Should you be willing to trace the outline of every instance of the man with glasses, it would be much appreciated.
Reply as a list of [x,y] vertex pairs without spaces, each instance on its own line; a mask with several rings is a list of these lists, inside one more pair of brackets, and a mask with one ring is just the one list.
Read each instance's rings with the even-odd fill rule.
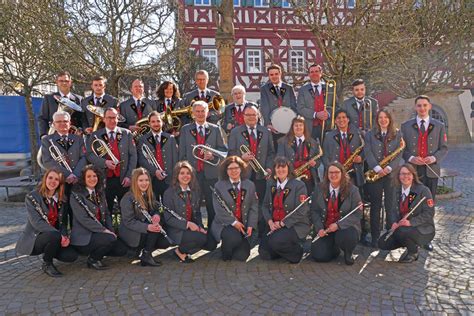
[[117,108],[118,104],[118,100],[112,96],[105,93],[106,85],[106,78],[102,76],[98,76],[93,78],[91,86],[93,93],[87,97],[82,100],[81,105],[85,114],[84,119],[83,126],[85,129],[86,134],[92,133],[93,125],[94,125],[95,115],[87,109],[87,105],[92,105],[101,108]]
[[[271,174],[271,169],[275,155],[273,136],[266,127],[257,124],[259,115],[258,109],[254,106],[247,106],[244,111],[244,124],[233,129],[232,130],[229,137],[229,155],[235,155],[241,157],[247,164],[251,161],[258,162],[264,170],[254,171],[249,165],[247,171],[250,175],[250,179],[255,183],[257,193],[259,200],[259,207],[262,204],[265,194],[267,180]],[[266,224],[260,208],[259,213],[259,236],[262,233]],[[243,153],[240,149],[242,145],[246,146],[250,151]],[[266,171],[267,175],[264,174]]]
[[222,126],[228,134],[233,128],[244,124],[244,109],[249,106],[254,106],[258,108],[258,104],[245,100],[246,90],[242,85],[237,85],[232,88],[231,93],[233,100],[233,102],[229,104],[225,107],[224,116]]
[[[65,97],[79,105],[80,105],[82,98],[78,95],[71,92],[72,84],[72,79],[70,73],[66,71],[61,71],[56,76],[56,83],[58,88],[58,92],[51,94],[45,95],[40,109],[40,113],[38,117],[39,129],[40,137],[41,137],[47,134],[50,127],[50,124],[53,120],[53,115],[58,109],[58,99]],[[72,116],[71,120],[72,120],[71,124],[78,128],[82,127],[82,113],[75,111]]]
[[210,187],[216,184],[218,176],[218,161],[223,159],[210,151],[204,150],[193,150],[194,146],[199,145],[203,145],[219,151],[227,152],[220,127],[206,121],[209,111],[208,104],[204,101],[197,101],[193,103],[192,111],[194,122],[184,125],[181,129],[180,133],[179,156],[179,161],[186,160],[195,168],[201,192],[201,196],[205,198],[208,217],[208,228],[210,228],[215,215]]
[[[112,213],[115,197],[117,197],[119,203],[124,194],[127,192],[131,182],[131,174],[137,163],[137,153],[132,134],[128,129],[121,128],[117,126],[118,122],[118,113],[116,109],[110,107],[105,110],[104,117],[105,127],[91,134],[87,141],[87,157],[90,162],[100,168],[105,169],[106,173],[106,198],[109,210]],[[115,159],[108,154],[99,157],[95,152],[99,153],[98,146],[101,144],[96,139],[102,140],[109,149]],[[94,141],[94,150],[91,148]]]

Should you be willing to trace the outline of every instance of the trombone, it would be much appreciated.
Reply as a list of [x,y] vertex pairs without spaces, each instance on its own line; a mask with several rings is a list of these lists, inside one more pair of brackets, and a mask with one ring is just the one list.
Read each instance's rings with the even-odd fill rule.
[[364,98],[364,107],[363,111],[364,115],[363,120],[363,130],[366,130],[367,124],[366,122],[367,116],[366,112],[369,111],[369,129],[372,129],[373,112],[372,111],[372,101],[368,98]]
[[[324,107],[324,111],[326,111],[327,105],[329,100],[329,96],[331,93],[332,100],[331,104],[332,108],[331,119],[331,124],[330,128],[332,129],[334,128],[335,116],[336,101],[337,95],[336,85],[336,81],[331,79],[326,81],[326,93]],[[325,126],[326,120],[324,120],[321,125],[321,140],[320,142],[322,145],[325,132]]]
[[[260,173],[265,177],[267,177],[269,174],[263,167],[256,158],[255,155],[249,162],[249,164],[256,173]],[[250,153],[251,155],[251,152],[249,148],[245,145],[241,145],[240,148],[241,154]]]
[[[95,155],[99,157],[104,158],[104,156],[108,155],[115,165],[117,165],[121,163],[123,161],[119,161],[115,156],[112,151],[109,147],[107,143],[101,139],[100,139],[95,135],[94,134],[94,139],[91,144],[91,148]],[[94,147],[95,144],[98,144],[97,148]]]
[[163,176],[166,177],[167,175],[166,171],[163,170],[159,164],[150,148],[147,145],[143,144],[142,148],[142,152],[144,156],[151,165],[160,171]]
[[[221,151],[214,149],[209,146],[200,144],[196,145],[191,145],[193,149],[192,150],[192,154],[195,159],[198,160],[202,161],[212,166],[218,166],[221,162],[221,160],[225,159],[227,156],[227,152]],[[215,155],[219,158],[216,163],[202,158],[198,155],[203,155],[206,151],[211,153],[211,154]]]

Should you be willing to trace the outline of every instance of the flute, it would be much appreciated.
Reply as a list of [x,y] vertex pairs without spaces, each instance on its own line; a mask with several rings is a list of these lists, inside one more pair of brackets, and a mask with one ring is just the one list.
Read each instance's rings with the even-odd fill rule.
[[[296,208],[285,216],[280,222],[282,222],[297,211],[298,210],[307,202],[312,198],[309,196],[303,200]],[[274,231],[269,231],[267,234],[267,236],[271,235]]]
[[[401,220],[405,220],[421,205],[424,200],[426,200],[426,197],[423,197],[412,209],[411,211],[404,216]],[[386,241],[392,236],[396,229],[390,229],[386,236],[385,235],[384,241]]]

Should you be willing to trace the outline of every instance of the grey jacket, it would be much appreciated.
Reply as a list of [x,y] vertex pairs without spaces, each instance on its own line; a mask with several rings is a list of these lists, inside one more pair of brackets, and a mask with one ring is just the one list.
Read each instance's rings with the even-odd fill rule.
[[[92,201],[86,188],[76,185],[73,189],[70,199],[70,204],[73,214],[73,223],[71,235],[71,245],[80,246],[84,246],[89,245],[92,233],[104,233],[107,229],[112,231],[112,220],[111,215],[108,210],[104,193],[99,198],[98,206]],[[99,208],[101,216],[100,222],[96,218],[92,218],[84,207],[75,198],[74,194],[85,204],[90,212],[91,212],[94,216]]]
[[[381,134],[376,128],[367,132],[364,139],[365,140],[364,153],[365,158],[369,169],[374,169],[384,158],[384,143],[383,138]],[[400,131],[398,129],[394,139],[387,139],[386,149],[388,156],[401,146],[400,145],[402,136]],[[402,158],[402,152],[396,158],[389,163],[389,165],[393,170],[400,165]]]
[[[30,255],[33,251],[35,242],[38,235],[45,232],[56,231],[60,232],[63,236],[67,235],[67,230],[68,216],[67,212],[64,212],[64,203],[58,210],[58,229],[49,224],[43,217],[48,215],[49,210],[43,198],[36,189],[34,190],[25,197],[25,204],[27,212],[27,222],[24,231],[22,232],[16,245],[16,252],[20,255]],[[41,216],[31,200],[31,199],[34,199],[39,206],[40,210],[43,214]]]
[[[283,204],[286,214],[291,212],[301,203],[300,200],[303,197],[307,198],[307,190],[305,185],[302,181],[294,179],[289,179],[285,187],[284,192]],[[306,237],[310,231],[310,225],[309,206],[307,202],[296,212],[283,221],[288,228],[294,228],[299,238],[302,239]],[[266,192],[262,208],[262,213],[266,223],[273,218],[273,200],[277,190],[277,181],[272,178],[272,179],[267,182]]]
[[[298,113],[305,118],[305,123],[306,127],[311,135],[313,127],[314,114],[315,112],[314,108],[314,104],[315,94],[313,88],[313,84],[310,82],[301,87],[298,92],[297,103],[297,109]],[[330,128],[331,120],[332,109],[332,105],[328,104],[326,106],[326,110],[329,114],[329,117],[325,124],[325,130]],[[326,83],[322,81],[321,86],[321,93],[325,101],[326,99]]]
[[[240,184],[240,189],[242,198],[241,202],[242,222],[246,228],[251,227],[255,230],[257,226],[258,216],[258,206],[255,188],[255,186],[251,180],[242,180]],[[211,227],[211,232],[218,243],[221,239],[221,233],[224,227],[231,225],[235,221],[235,217],[229,214],[219,203],[213,194],[213,204],[216,215]],[[221,180],[216,183],[214,187],[231,211],[234,212],[236,207],[236,201],[237,195],[230,180]]]
[[[439,175],[440,173],[440,165],[442,161],[446,156],[448,151],[446,131],[444,124],[430,117],[429,125],[427,130],[428,134],[428,156],[434,156],[437,161],[429,166]],[[403,154],[403,158],[407,163],[411,156],[419,156],[418,149],[419,127],[415,118],[404,122],[401,126],[401,130],[406,143],[406,147]],[[427,167],[427,175],[430,179],[438,177]]]
[[[186,211],[186,200],[180,187],[176,188],[171,186],[164,192],[163,199],[163,204],[183,219],[178,219],[169,212],[165,210],[163,214],[167,229],[167,232],[170,238],[178,244],[180,244],[184,232],[187,228]],[[201,227],[203,227],[202,218],[200,207],[201,198],[198,190],[192,190],[190,199],[192,208],[192,222]]]
[[[53,114],[58,111],[58,103],[54,97],[59,97],[62,95],[58,92],[55,93],[46,95],[45,96],[42,103],[40,109],[40,113],[38,117],[39,133],[40,137],[47,134],[50,126],[49,126],[52,121]],[[83,117],[84,113],[75,111],[72,115],[71,120],[73,125],[77,127],[82,127],[83,123]],[[79,105],[81,105],[82,97],[76,94],[71,93],[70,100],[74,102]]]
[[[141,234],[146,234],[149,223],[139,209],[134,204],[135,200],[131,191],[128,191],[120,201],[121,215],[121,222],[119,226],[119,235],[122,240],[129,246],[133,248],[139,246]],[[153,209],[149,211],[150,216],[154,216],[157,212]]]
[[[92,94],[82,100],[81,105],[84,114],[83,117],[83,128],[92,127],[93,127],[94,123],[95,115],[87,109],[87,105],[89,104],[91,105],[95,105],[94,94]],[[106,108],[112,107],[114,108],[118,108],[118,100],[112,96],[107,94],[105,94],[102,99],[101,106],[101,107]]]
[[[234,128],[238,126],[239,125],[236,121],[236,111],[237,111],[235,103],[231,103],[226,105],[224,112],[224,116],[222,124],[223,129],[228,133],[230,133],[232,129],[228,130],[227,126],[229,123],[235,126],[234,127]],[[242,111],[247,107],[251,106],[255,106],[258,110],[259,107],[255,102],[246,101],[243,106]],[[259,120],[259,124],[260,122],[262,120]]]
[[[258,141],[256,158],[262,166],[266,169],[272,167],[275,156],[275,151],[273,141],[273,137],[266,127],[259,125],[256,126],[257,136],[257,141]],[[240,149],[240,145],[246,145],[250,149],[249,133],[246,124],[233,128],[230,134],[228,146],[229,146],[229,156],[234,155],[241,157],[242,155]],[[259,173],[255,179],[263,179],[264,177]],[[249,171],[251,170],[249,165]]]
[[[329,197],[329,192],[323,192],[320,185],[320,187],[314,190],[312,197],[311,210],[311,218],[316,233],[320,230],[326,228],[325,223],[327,215],[327,209]],[[342,218],[355,208],[361,203],[361,199],[359,191],[357,187],[349,183],[350,187],[348,196],[343,199],[339,193],[338,199],[340,218]],[[361,227],[360,221],[362,217],[362,210],[358,210],[343,221],[338,224],[339,229],[346,229],[350,227],[355,227],[360,235]]]
[[[161,167],[166,171],[167,175],[165,179],[165,183],[170,183],[173,174],[173,170],[176,163],[178,159],[178,149],[175,137],[168,133],[162,132],[160,140],[161,148],[161,152],[164,164],[165,165]],[[138,154],[138,165],[145,168],[149,171],[152,177],[154,179],[157,168],[152,165],[145,157],[143,153],[143,146],[147,146],[155,156],[156,154],[156,140],[153,136],[153,134],[150,130],[150,132],[144,135],[139,139],[137,148]]]
[[[198,131],[195,123],[189,123],[181,128],[180,134],[179,155],[179,161],[186,160],[195,168],[197,167],[197,160],[192,154],[193,147],[192,146],[197,144],[197,135]],[[205,136],[205,144],[217,150],[226,152],[227,148],[225,147],[222,135],[221,130],[217,125],[210,123],[206,123],[204,132]],[[216,166],[212,166],[207,163],[204,163],[204,172],[206,179],[216,179],[218,176],[218,171]],[[216,156],[213,161],[217,161]]]
[[[410,211],[424,196],[426,199],[414,212],[408,219],[410,222],[411,226],[415,227],[421,234],[429,234],[435,232],[434,219],[435,212],[433,199],[430,190],[425,186],[421,184],[413,184],[410,189],[410,192],[408,196],[408,205]],[[387,216],[387,220],[390,227],[394,223],[399,221],[402,217],[400,213],[401,187],[394,191],[395,196],[393,200],[396,201],[393,206],[388,212]]]
[[[120,165],[120,181],[123,181],[124,177],[131,178],[131,174],[137,165],[137,151],[132,134],[129,130],[122,128],[118,128],[119,130],[116,137],[116,141],[119,141],[118,145],[120,153],[120,159],[122,162]],[[95,138],[94,136],[105,141],[108,145],[108,137],[105,127],[91,134],[87,139],[86,147],[87,151],[87,159],[93,164],[105,170],[106,170],[106,166],[105,162],[108,158],[98,157],[92,150],[91,145]]]
[[[364,106],[360,109],[362,117],[362,130],[367,131],[374,127],[376,123],[376,117],[378,110],[378,101],[371,97],[366,96],[364,99]],[[359,111],[356,99],[355,97],[350,97],[343,102],[341,109],[346,110],[350,121],[351,129],[359,129]],[[370,116],[372,117],[372,121],[370,121]],[[369,123],[372,122],[372,125]]]
[[[199,89],[195,89],[186,93],[183,97],[179,106],[180,108],[183,107],[190,106],[193,101],[201,100],[199,94]],[[211,123],[216,124],[221,119],[222,115],[220,111],[209,109],[209,115],[207,121]],[[203,101],[207,103],[211,103],[214,96],[221,95],[217,91],[207,88],[205,90],[205,98]],[[186,124],[191,121],[185,121]]]
[[[278,108],[278,95],[274,85],[270,82],[268,82],[262,86],[260,90],[260,110],[262,114],[264,120],[264,124],[267,125],[271,123],[270,117],[272,112]],[[283,83],[281,84],[279,95],[283,95],[282,100],[282,105],[291,108],[296,113],[297,109],[296,104],[296,98],[293,86]]]
[[[121,127],[129,129],[130,125],[135,125],[138,120],[137,108],[134,97],[130,97],[130,98],[124,101],[119,104],[120,114],[125,118],[125,122],[121,123]],[[146,98],[141,99],[142,105],[142,118],[146,118],[155,108],[156,110],[156,105],[154,101],[150,99]]]
[[50,139],[57,148],[58,148],[61,154],[65,156],[68,163],[73,173],[76,177],[80,176],[82,170],[87,163],[85,152],[86,152],[83,137],[72,134],[67,135],[68,141],[63,143],[59,134],[56,131],[54,134],[45,136],[41,140],[41,151],[43,163],[46,168],[58,168],[67,178],[71,173],[64,166],[53,159],[49,150],[51,146]]

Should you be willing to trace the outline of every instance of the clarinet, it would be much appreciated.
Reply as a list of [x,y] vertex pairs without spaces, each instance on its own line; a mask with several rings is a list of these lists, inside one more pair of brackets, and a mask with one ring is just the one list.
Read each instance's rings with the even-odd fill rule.
[[[218,202],[224,210],[232,216],[234,217],[234,220],[238,221],[238,220],[225,202],[215,188],[216,187],[210,186],[210,188],[212,192],[215,196]],[[247,233],[243,233],[244,238],[248,238],[249,237]]]
[[35,209],[42,218],[44,220],[49,224],[51,224],[50,223],[47,216],[44,213],[41,208],[41,207],[34,197],[30,194],[28,194],[27,197],[31,202],[33,205]]
[[86,212],[89,216],[99,224],[103,226],[104,225],[100,222],[89,208],[75,192],[71,192],[71,194],[79,204]]
[[184,218],[179,215],[174,211],[166,206],[161,202],[158,202],[159,206],[159,207],[168,212],[174,217],[179,220],[182,221],[187,221]]
[[[135,200],[133,200],[133,202],[134,206],[138,209],[150,224],[153,224],[152,218],[148,211],[142,208],[139,202]],[[172,244],[174,244],[174,241],[169,237],[164,229],[159,224],[160,228],[160,233]]]

